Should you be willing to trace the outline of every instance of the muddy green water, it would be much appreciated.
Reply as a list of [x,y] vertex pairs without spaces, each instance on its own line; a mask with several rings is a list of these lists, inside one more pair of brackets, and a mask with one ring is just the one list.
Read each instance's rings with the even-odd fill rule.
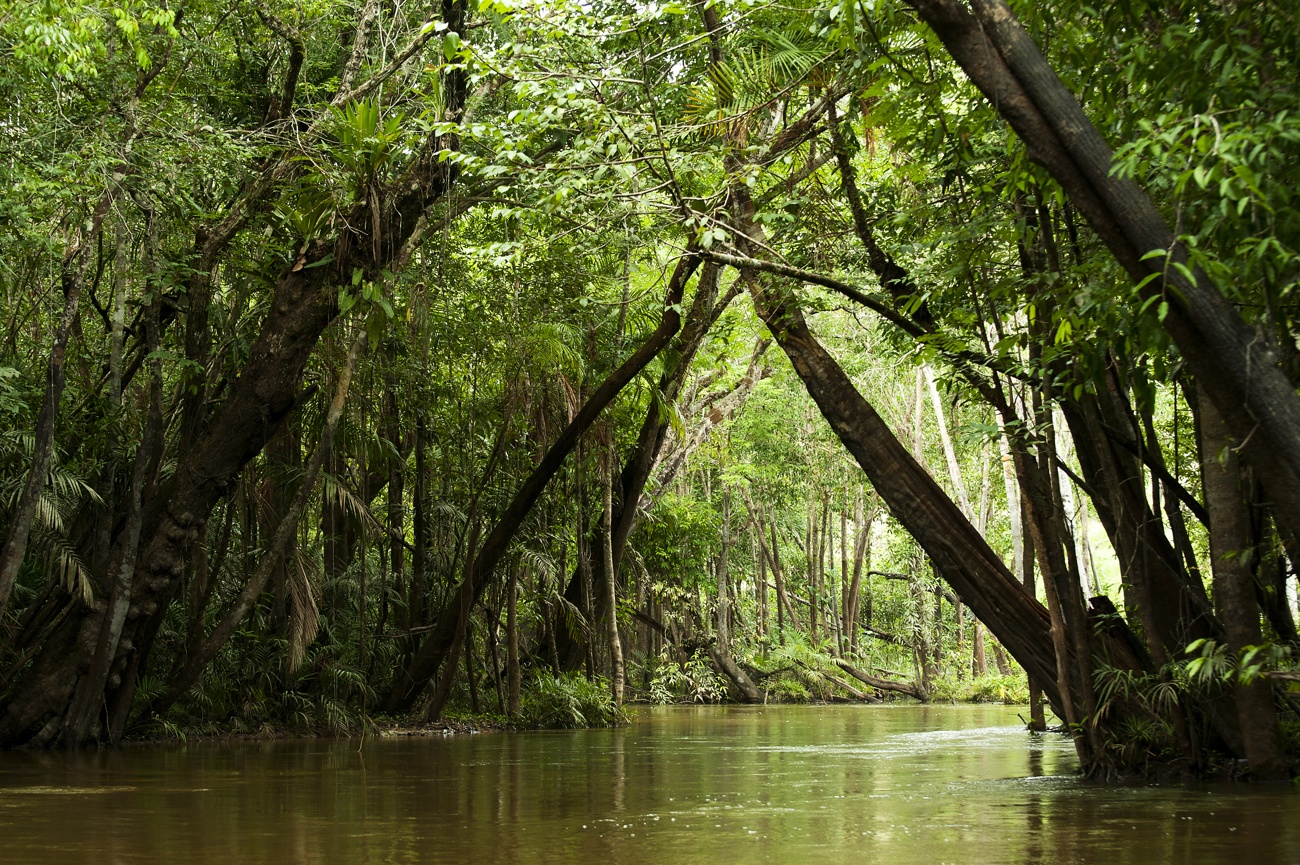
[[298,742],[129,748],[105,754],[0,754],[0,861],[27,863],[347,863],[565,863],[571,865],[726,863],[1053,863],[1181,863],[1251,865],[1300,862],[1300,794],[1287,786],[1271,789],[1224,785],[1106,788],[1073,780],[1074,759],[1068,743],[1056,736],[1030,738],[1011,708],[962,706],[673,708],[640,710],[626,729],[356,742]]

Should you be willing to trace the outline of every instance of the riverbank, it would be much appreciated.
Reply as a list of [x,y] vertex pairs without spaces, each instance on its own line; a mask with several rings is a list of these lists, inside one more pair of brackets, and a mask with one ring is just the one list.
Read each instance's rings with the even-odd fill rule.
[[[254,730],[235,728],[221,729],[212,723],[188,729],[168,724],[123,740],[123,746],[205,743],[236,743],[286,740],[348,740],[372,737],[387,739],[427,738],[566,729],[598,729],[627,725],[631,712],[666,708],[745,707],[756,704],[727,700],[706,703],[686,701],[665,703],[646,700],[630,700],[616,719],[595,723],[540,723],[537,717],[510,717],[497,712],[449,711],[436,721],[426,721],[416,716],[390,717],[386,716],[366,717],[363,723],[341,730],[316,729],[309,727],[265,724]],[[965,700],[946,698],[922,702],[890,693],[871,703],[844,697],[827,700],[772,700],[758,705],[770,707],[840,708],[848,704],[912,706],[935,705],[1001,705],[1027,713],[1028,704],[990,699],[988,690],[981,689]]]

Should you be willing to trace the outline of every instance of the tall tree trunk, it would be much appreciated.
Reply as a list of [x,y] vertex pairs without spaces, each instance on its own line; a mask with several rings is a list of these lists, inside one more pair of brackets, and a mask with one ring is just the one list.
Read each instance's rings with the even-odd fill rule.
[[611,662],[610,667],[611,688],[615,707],[621,706],[623,702],[625,677],[623,651],[618,627],[617,586],[617,575],[613,558],[614,513],[613,508],[614,448],[612,435],[604,457],[604,469],[602,475],[602,487],[603,523],[602,542],[604,589],[607,612],[607,636]]
[[[144,434],[137,452],[128,494],[124,524],[106,574],[105,611],[100,634],[89,668],[77,683],[72,700],[54,740],[70,748],[80,747],[88,741],[96,718],[104,708],[101,698],[109,679],[128,611],[131,584],[138,550],[142,519],[142,501],[150,467],[162,452],[163,426],[159,362],[152,361],[149,390],[150,408]],[[151,304],[151,345],[156,351],[157,323],[156,305]],[[45,745],[47,733],[55,733],[56,715],[32,744]]]
[[521,683],[519,649],[519,638],[517,609],[518,601],[518,568],[511,568],[507,598],[507,711],[511,717],[517,717],[521,710]]
[[[1024,142],[1029,158],[1049,171],[1119,262],[1147,295],[1167,303],[1163,324],[1207,398],[1215,404],[1247,461],[1266,482],[1280,524],[1293,536],[1300,537],[1300,398],[1280,366],[1275,336],[1247,324],[1200,268],[1187,267],[1188,255],[1148,197],[1135,182],[1113,171],[1113,152],[1003,0],[972,0],[974,15],[958,0],[911,0],[923,19],[931,26],[954,59]],[[1168,257],[1147,255],[1151,250],[1168,250]]]
[[[873,509],[864,515],[864,492],[860,485],[855,500],[855,515],[854,520],[856,532],[852,571],[852,579],[849,596],[849,611],[846,623],[848,633],[849,651],[855,654],[857,649],[857,635],[860,618],[859,612],[864,570],[869,570],[871,529],[875,514]],[[866,617],[869,626],[873,619],[872,598],[868,585]]]
[[[1247,647],[1260,645],[1263,641],[1251,564],[1257,550],[1252,547],[1248,511],[1234,441],[1214,402],[1201,389],[1200,420],[1205,498],[1211,521],[1210,528],[1214,595],[1226,632],[1228,649],[1234,659],[1240,659]],[[1259,780],[1285,779],[1289,777],[1271,685],[1264,677],[1246,683],[1236,678],[1233,685],[1245,752],[1251,774]]]
[[[790,606],[785,594],[783,573],[780,564],[777,533],[774,522],[767,521],[771,537],[770,562],[772,567],[773,583],[777,599],[777,629],[778,641],[784,646],[785,615]],[[765,550],[764,539],[760,530],[759,539]]]
[[[386,403],[384,413],[384,435],[392,448],[389,457],[386,511],[386,527],[388,531],[388,558],[395,591],[399,597],[405,596],[405,546],[406,540],[405,507],[404,503],[406,463],[401,444],[401,421],[395,383],[389,375],[386,384]],[[386,606],[388,595],[385,591],[384,602]]]
[[818,550],[817,521],[813,500],[807,503],[804,541],[806,568],[805,574],[809,599],[809,637],[815,645],[818,635],[818,613],[819,601],[817,587],[817,574],[820,564],[815,558],[820,556]]
[[[1030,597],[1036,598],[1035,561],[1034,545],[1029,528],[1021,516],[1021,534],[1017,545],[1020,556],[1018,567],[1025,590]],[[1033,732],[1045,732],[1047,728],[1043,700],[1043,690],[1037,679],[1032,675],[1027,675],[1030,704],[1030,715],[1029,730]],[[1022,516],[1025,512],[1025,492],[1016,484],[1015,488],[1016,512]],[[1010,672],[995,641],[994,645],[995,659],[1000,675],[1006,675]]]
[[972,663],[971,670],[973,678],[979,678],[987,675],[987,661],[983,629],[977,619],[973,626],[972,649]]
[[716,578],[718,595],[717,614],[717,646],[720,653],[730,656],[730,635],[729,631],[730,619],[729,566],[730,530],[730,502],[729,491],[724,484],[722,495],[722,511],[721,546],[716,569]]
[[839,552],[840,564],[840,599],[837,631],[839,632],[838,655],[843,656],[848,650],[849,617],[851,608],[848,551],[848,515],[847,508],[840,508]]
[[762,652],[765,658],[768,649],[770,633],[770,623],[767,588],[767,562],[760,545],[759,539],[763,530],[761,525],[754,521],[750,521],[754,531],[751,537],[752,558],[756,559],[757,569],[757,578],[755,587],[757,611],[757,631]]
[[413,519],[414,547],[412,555],[412,573],[405,606],[407,611],[403,627],[408,628],[423,624],[424,602],[427,587],[427,562],[429,539],[428,519],[426,452],[427,433],[423,413],[417,411],[415,443],[415,472],[413,496]]

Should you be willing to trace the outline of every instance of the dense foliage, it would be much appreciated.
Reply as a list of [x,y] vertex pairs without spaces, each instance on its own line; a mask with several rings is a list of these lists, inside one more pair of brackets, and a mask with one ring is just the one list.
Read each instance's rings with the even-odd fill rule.
[[616,722],[622,700],[1030,699],[1040,728],[1044,693],[1091,771],[1206,770],[1235,755],[1263,778],[1295,765],[1296,534],[1300,529],[1298,297],[1300,246],[1291,169],[1300,159],[1300,29],[1291,3],[1014,4],[992,0],[646,3],[482,2],[43,0],[8,4],[0,15],[2,339],[0,347],[0,606],[3,610],[4,745],[70,746],[166,731],[284,728],[345,732],[380,714],[433,719],[450,706],[554,727]]

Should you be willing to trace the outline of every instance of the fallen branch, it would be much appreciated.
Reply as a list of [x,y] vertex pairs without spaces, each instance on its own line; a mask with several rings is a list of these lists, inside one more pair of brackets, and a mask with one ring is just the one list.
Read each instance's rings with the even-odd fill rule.
[[653,617],[639,610],[633,612],[633,618],[654,629],[662,635],[667,635],[667,630],[663,624]]
[[911,645],[895,635],[880,631],[866,625],[862,630],[867,636],[895,645],[907,648]]
[[896,682],[872,676],[858,669],[842,659],[837,659],[836,663],[841,669],[855,678],[870,686],[879,690],[892,691],[902,693],[924,702],[929,700],[928,692],[918,684]]
[[[907,582],[911,582],[913,578],[910,575],[898,573],[877,571],[868,571],[868,576],[881,576],[889,580]],[[956,600],[952,593],[945,590],[943,593],[943,598],[955,607]]]
[[879,698],[857,689],[838,677],[823,671],[821,675],[828,681],[847,692],[852,696],[861,701],[875,703],[882,702]]

